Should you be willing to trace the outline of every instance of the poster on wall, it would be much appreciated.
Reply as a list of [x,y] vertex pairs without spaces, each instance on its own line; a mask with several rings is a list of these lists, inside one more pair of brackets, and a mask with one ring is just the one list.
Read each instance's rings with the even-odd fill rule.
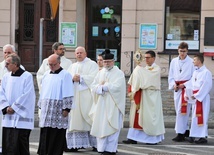
[[157,24],[153,23],[142,23],[141,25],[140,23],[139,38],[139,48],[142,49],[156,49],[157,47]]
[[76,47],[77,45],[77,23],[67,22],[61,22],[60,25],[60,42],[62,42],[63,43],[65,47]]

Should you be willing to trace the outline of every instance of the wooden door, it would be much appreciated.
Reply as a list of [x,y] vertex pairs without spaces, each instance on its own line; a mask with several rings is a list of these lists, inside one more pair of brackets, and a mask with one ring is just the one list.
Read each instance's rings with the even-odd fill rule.
[[52,44],[58,40],[58,12],[56,18],[54,21],[49,20],[51,16],[50,6],[49,4],[49,0],[19,0],[19,28],[17,32],[18,53],[21,59],[21,63],[25,68],[28,71],[33,72],[37,72],[37,71],[39,67],[39,39],[40,33],[39,35],[40,30],[39,28],[40,22],[40,18],[44,18],[43,27],[43,59],[49,56],[52,52],[51,48]]

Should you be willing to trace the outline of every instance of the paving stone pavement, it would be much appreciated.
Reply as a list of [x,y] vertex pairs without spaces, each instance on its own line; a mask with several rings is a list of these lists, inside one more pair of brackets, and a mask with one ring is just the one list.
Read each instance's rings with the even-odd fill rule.
[[[175,115],[164,115],[164,120],[165,128],[174,128],[175,126],[175,119],[176,119]],[[210,129],[214,129],[214,112],[210,112],[209,117],[208,124],[208,128]],[[124,127],[129,127],[129,121],[128,116],[125,116]],[[191,119],[191,117],[189,120],[190,123]]]
[[[175,115],[164,115],[164,118],[165,128],[174,128],[175,124]],[[210,112],[209,116],[208,127],[210,129],[214,129],[214,112]],[[127,128],[129,127],[129,117],[127,114],[124,119],[124,127]],[[35,127],[38,127],[38,123],[39,121],[38,116],[39,115],[35,114]],[[191,119],[191,117],[189,121],[190,123]]]

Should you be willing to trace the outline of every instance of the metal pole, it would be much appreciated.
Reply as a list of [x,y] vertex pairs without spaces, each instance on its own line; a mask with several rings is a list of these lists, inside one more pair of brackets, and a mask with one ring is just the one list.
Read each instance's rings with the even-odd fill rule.
[[131,51],[131,66],[130,64],[131,68],[131,74],[133,71],[133,51]]
[[42,49],[43,45],[43,24],[44,18],[40,18],[40,33],[39,46],[39,66],[41,66],[42,62],[43,48]]
[[171,51],[169,51],[169,66],[170,66],[172,54],[171,55]]

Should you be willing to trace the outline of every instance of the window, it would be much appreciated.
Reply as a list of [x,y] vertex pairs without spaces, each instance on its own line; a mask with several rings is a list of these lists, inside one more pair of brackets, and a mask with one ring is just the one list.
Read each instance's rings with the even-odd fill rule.
[[188,43],[189,45],[189,50],[199,50],[200,30],[200,16],[201,4],[201,0],[166,0],[165,3],[165,41],[164,39],[165,45],[165,50],[170,50],[177,49],[180,42],[184,41]]

